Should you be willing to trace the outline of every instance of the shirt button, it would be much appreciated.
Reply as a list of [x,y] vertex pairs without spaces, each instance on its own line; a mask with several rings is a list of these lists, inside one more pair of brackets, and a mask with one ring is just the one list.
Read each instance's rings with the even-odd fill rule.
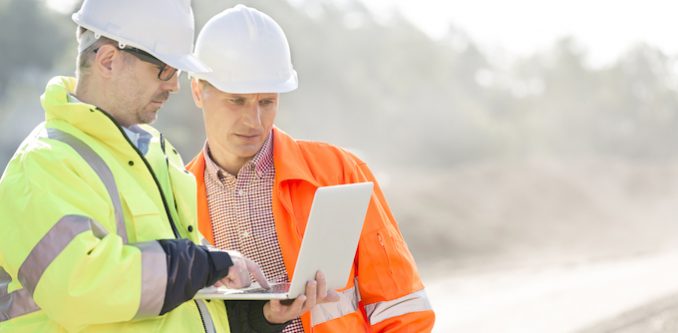
[[246,231],[242,233],[242,237],[245,238],[249,237],[249,232]]
[[240,189],[241,190],[237,190],[239,191],[237,192],[239,196],[243,196],[245,194],[244,190]]

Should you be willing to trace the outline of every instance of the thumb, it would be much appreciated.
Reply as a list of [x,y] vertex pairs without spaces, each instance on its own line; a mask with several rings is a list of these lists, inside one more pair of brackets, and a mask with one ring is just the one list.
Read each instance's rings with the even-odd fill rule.
[[269,301],[270,305],[270,310],[271,308],[272,312],[277,313],[281,311],[282,306],[280,300],[271,300]]

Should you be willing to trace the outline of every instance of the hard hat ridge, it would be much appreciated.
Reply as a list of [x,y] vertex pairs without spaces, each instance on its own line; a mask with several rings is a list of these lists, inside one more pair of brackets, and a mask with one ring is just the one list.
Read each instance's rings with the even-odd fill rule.
[[286,92],[296,89],[298,85],[297,74],[292,65],[290,51],[287,39],[281,27],[269,16],[255,9],[241,5],[237,5],[218,14],[208,21],[201,31],[197,39],[195,52],[197,57],[215,71],[211,73],[192,73],[193,77],[206,80],[221,91],[233,93]]

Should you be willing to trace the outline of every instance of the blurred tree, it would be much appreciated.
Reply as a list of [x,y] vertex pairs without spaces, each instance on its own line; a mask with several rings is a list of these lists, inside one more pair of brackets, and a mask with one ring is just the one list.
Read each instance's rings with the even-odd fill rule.
[[[494,243],[500,231],[517,243],[531,239],[548,240],[548,230],[572,225],[572,220],[560,216],[589,209],[594,217],[597,205],[586,208],[588,197],[580,195],[578,186],[563,186],[586,178],[569,169],[570,156],[599,159],[601,174],[610,168],[605,158],[612,156],[626,164],[678,157],[678,82],[675,71],[675,59],[648,45],[638,45],[619,57],[619,61],[598,69],[588,65],[586,51],[571,37],[556,41],[551,49],[498,66],[462,29],[452,26],[443,40],[433,40],[398,13],[377,19],[360,0],[296,0],[292,1],[228,0],[223,1],[193,0],[197,32],[211,16],[240,2],[263,11],[280,23],[288,37],[300,82],[299,90],[282,96],[277,124],[298,138],[329,141],[358,151],[370,163],[406,168],[407,174],[392,174],[391,189],[400,187],[400,199],[394,202],[403,230],[411,234],[411,245],[447,256],[503,250],[504,243]],[[74,34],[75,25],[67,15],[46,10],[45,0],[0,0],[0,154],[0,165],[7,161],[25,134],[42,118],[38,98],[49,75],[72,75],[76,50]],[[202,117],[191,98],[189,81],[182,75],[180,92],[171,98],[156,123],[188,160],[200,149],[204,141]],[[532,174],[540,170],[506,166],[504,158],[517,160],[546,156],[566,166],[556,172],[573,176],[562,180]],[[566,191],[561,197],[581,199],[571,208],[563,205],[558,189]],[[530,238],[519,235],[527,230],[539,236]],[[539,196],[519,201],[532,191]],[[507,205],[502,209],[487,204],[493,202]],[[526,189],[514,191],[512,185]]]
[[58,21],[64,20],[63,16],[46,9],[44,1],[36,0],[5,0],[0,3],[0,32],[0,42],[2,46],[0,66],[0,99],[4,98],[10,84],[15,81],[23,79],[30,75],[50,70],[64,52],[64,47],[68,44],[66,39],[73,35],[66,30],[64,25]]
[[[283,95],[277,124],[299,138],[328,141],[362,151],[369,159],[392,163],[417,165],[426,160],[427,165],[444,167],[465,162],[502,156],[528,156],[532,154],[606,154],[629,158],[656,158],[660,156],[675,156],[678,151],[678,116],[674,111],[678,105],[678,88],[671,58],[646,45],[638,45],[609,67],[594,69],[588,66],[586,51],[572,38],[560,39],[551,49],[517,61],[509,70],[497,68],[462,30],[451,25],[447,38],[434,41],[397,12],[387,19],[377,19],[359,0],[223,1],[193,0],[197,31],[213,15],[240,2],[264,11],[276,19],[287,33],[300,80],[299,90]],[[9,84],[36,77],[35,94],[39,94],[48,73],[71,74],[74,66],[74,24],[64,15],[45,9],[44,0],[0,0],[0,28],[9,33],[1,34],[0,99],[7,94]],[[193,155],[204,142],[202,118],[191,99],[188,79],[182,77],[182,89],[167,105],[157,123],[187,157]]]
[[675,155],[678,150],[678,116],[675,112],[677,106],[676,81],[672,60],[658,50],[646,45],[638,45],[620,57],[619,61],[604,68],[594,69],[586,66],[586,54],[572,38],[561,39],[549,52],[518,62],[513,70],[514,80],[521,83],[537,82],[538,89],[532,95],[516,97],[515,101],[508,101],[512,114],[509,118],[514,122],[513,130],[521,132],[524,138],[521,144],[528,153],[548,154],[552,156],[581,155],[613,156],[630,159],[643,158],[664,158]]
[[600,106],[600,111],[595,117],[601,129],[602,136],[597,148],[602,153],[606,152],[633,159],[662,159],[675,155],[678,150],[678,115],[678,99],[674,66],[674,61],[655,48],[641,44],[628,51],[616,65],[601,74],[604,81],[596,96],[596,104]]

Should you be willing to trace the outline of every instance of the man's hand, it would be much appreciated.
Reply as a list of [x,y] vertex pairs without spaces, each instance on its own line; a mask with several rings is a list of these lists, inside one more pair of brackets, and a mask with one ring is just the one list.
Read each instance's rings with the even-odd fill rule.
[[233,289],[245,288],[251,285],[250,273],[261,286],[262,287],[268,289],[270,286],[259,265],[253,261],[245,257],[237,251],[228,251],[234,266],[229,267],[228,275],[215,283],[216,287],[224,286]]
[[264,316],[269,323],[276,324],[281,324],[293,319],[297,318],[317,304],[335,302],[339,300],[339,296],[335,290],[326,290],[326,282],[325,275],[319,271],[316,275],[316,279],[307,282],[305,294],[299,296],[290,304],[284,304],[279,300],[271,300],[264,305]]

